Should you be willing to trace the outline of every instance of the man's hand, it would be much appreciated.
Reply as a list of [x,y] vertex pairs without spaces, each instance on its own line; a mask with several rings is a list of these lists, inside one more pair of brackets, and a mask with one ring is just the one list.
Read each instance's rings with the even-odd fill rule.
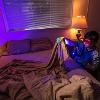
[[58,44],[62,41],[64,37],[58,37],[56,40],[56,41]]

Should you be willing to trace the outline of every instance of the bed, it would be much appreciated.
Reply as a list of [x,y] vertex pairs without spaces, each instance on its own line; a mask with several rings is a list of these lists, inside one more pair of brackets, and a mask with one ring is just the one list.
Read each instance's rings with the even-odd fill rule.
[[29,60],[34,61],[40,61],[44,63],[47,63],[49,61],[50,55],[52,51],[53,50],[46,50],[44,51],[35,52],[31,53],[33,52],[22,54],[14,55],[6,56],[2,56],[0,59],[0,67],[2,67],[6,65],[15,59],[20,60],[27,60],[31,61]]
[[[32,50],[34,51],[28,52],[25,51],[25,46],[24,48],[24,53],[22,52],[23,50],[23,48],[16,46],[14,51],[10,51],[15,45],[16,44],[17,46],[16,42],[21,45],[22,41],[11,41],[8,46],[6,45],[7,46],[8,54],[4,55],[0,57],[0,100],[100,100],[100,83],[86,71],[81,69],[77,69],[67,73],[67,75],[63,74],[61,70],[60,76],[61,75],[62,76],[58,77],[60,75],[55,74],[55,72],[53,69],[52,74],[48,74],[48,73],[44,66],[46,66],[50,58],[52,51],[52,45],[49,39],[40,39],[38,40],[32,40],[31,47],[36,48]],[[19,54],[20,51],[16,51],[20,49],[19,48],[21,49],[21,53]],[[26,40],[24,41],[25,45],[27,43]],[[28,39],[28,43],[30,44],[30,42]],[[45,42],[40,42],[43,41]],[[35,44],[37,45],[32,45]]]

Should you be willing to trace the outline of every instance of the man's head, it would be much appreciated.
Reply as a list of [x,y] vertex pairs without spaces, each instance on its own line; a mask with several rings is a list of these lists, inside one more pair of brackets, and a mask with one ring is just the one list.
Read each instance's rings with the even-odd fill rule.
[[95,46],[97,42],[99,39],[99,34],[95,31],[90,31],[86,33],[84,37],[84,43],[86,47],[88,47]]

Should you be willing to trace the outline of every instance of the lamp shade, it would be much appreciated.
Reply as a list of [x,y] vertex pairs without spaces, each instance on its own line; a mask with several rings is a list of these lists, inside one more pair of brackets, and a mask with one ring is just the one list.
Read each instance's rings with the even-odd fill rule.
[[87,28],[87,24],[85,16],[75,16],[77,17],[73,17],[72,20],[72,26],[73,28],[82,29],[86,29]]

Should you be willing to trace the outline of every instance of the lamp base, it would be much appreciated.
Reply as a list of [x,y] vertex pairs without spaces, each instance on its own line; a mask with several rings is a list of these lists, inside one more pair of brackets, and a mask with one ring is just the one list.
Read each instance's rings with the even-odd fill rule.
[[76,35],[77,39],[80,40],[81,40],[81,36],[82,36],[81,32],[82,30],[81,29],[77,29],[78,33]]
[[81,33],[82,29],[77,29],[79,35]]

